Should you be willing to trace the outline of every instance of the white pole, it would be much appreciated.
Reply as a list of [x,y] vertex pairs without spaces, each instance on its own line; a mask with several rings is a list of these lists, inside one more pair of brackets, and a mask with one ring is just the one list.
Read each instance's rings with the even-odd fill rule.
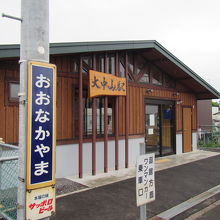
[[20,82],[19,105],[19,144],[18,175],[19,175],[17,199],[18,206],[17,207],[17,220],[24,220],[26,215],[26,149],[26,135],[27,113],[27,64],[29,60],[41,61],[45,62],[49,62],[49,0],[21,0],[21,32],[20,55]]
[[[141,206],[140,207],[140,220],[147,220],[147,213],[146,204]],[[140,143],[140,155],[142,155],[146,154],[146,148],[145,143]]]

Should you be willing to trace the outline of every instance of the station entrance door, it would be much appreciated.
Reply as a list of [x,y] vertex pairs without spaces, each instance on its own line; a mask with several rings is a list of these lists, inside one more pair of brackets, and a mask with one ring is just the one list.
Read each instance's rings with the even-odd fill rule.
[[146,152],[154,152],[156,156],[162,156],[171,154],[175,153],[175,142],[174,138],[175,130],[175,106],[173,101],[153,100],[148,100],[145,100],[145,138]]

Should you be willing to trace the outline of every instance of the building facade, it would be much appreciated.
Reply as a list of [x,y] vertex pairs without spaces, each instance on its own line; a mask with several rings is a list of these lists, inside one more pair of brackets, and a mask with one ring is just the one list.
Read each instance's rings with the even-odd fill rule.
[[[57,68],[57,164],[57,177],[74,176],[82,177],[87,174],[94,175],[99,172],[106,172],[135,165],[136,158],[140,153],[140,144],[144,142],[147,152],[153,152],[158,156],[173,154],[179,154],[197,149],[197,100],[219,98],[220,94],[212,87],[156,41],[123,41],[121,42],[106,42],[72,43],[51,44],[50,54],[50,63],[56,64]],[[17,94],[19,90],[19,45],[1,45],[0,50],[0,136],[7,143],[18,144],[18,99]],[[93,98],[89,98],[89,78],[90,70],[110,74],[122,78],[126,78],[126,96],[112,96],[100,95]],[[103,89],[114,86],[103,79],[98,86]]]

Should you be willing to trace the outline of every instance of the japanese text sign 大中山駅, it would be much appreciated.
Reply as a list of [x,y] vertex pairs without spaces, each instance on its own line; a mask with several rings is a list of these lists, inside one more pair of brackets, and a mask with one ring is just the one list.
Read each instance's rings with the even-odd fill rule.
[[89,97],[102,96],[106,95],[117,96],[126,96],[126,78],[118,77],[115,76],[110,74],[90,70],[89,73]]
[[55,65],[31,61],[28,65],[28,111],[27,134],[27,189],[34,189],[42,187],[49,186],[55,184],[55,150],[56,132],[55,128],[56,98],[56,69]]
[[155,165],[155,156],[152,152],[152,154],[148,154],[142,155],[137,158],[136,177],[136,190],[137,206],[140,206],[153,201],[155,200],[155,168],[154,163]]

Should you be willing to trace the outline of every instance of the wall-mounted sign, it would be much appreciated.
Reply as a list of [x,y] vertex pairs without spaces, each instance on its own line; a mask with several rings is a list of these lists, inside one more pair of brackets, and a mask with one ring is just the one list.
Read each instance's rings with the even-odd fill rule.
[[91,70],[89,72],[89,97],[102,96],[106,95],[113,96],[126,96],[126,78],[117,77],[113,75],[95,71]]
[[142,155],[137,158],[136,177],[136,192],[137,206],[140,206],[153,201],[155,200],[155,156],[152,152],[152,154],[148,154]]
[[26,219],[34,220],[41,219],[48,217],[54,214],[55,212],[55,187],[53,187],[49,186],[51,187],[46,187],[38,189],[30,190],[30,191],[26,193]]
[[30,61],[28,65],[28,109],[27,132],[27,190],[34,189],[54,185],[55,183],[55,150],[56,132],[55,128],[56,108],[56,65]]

